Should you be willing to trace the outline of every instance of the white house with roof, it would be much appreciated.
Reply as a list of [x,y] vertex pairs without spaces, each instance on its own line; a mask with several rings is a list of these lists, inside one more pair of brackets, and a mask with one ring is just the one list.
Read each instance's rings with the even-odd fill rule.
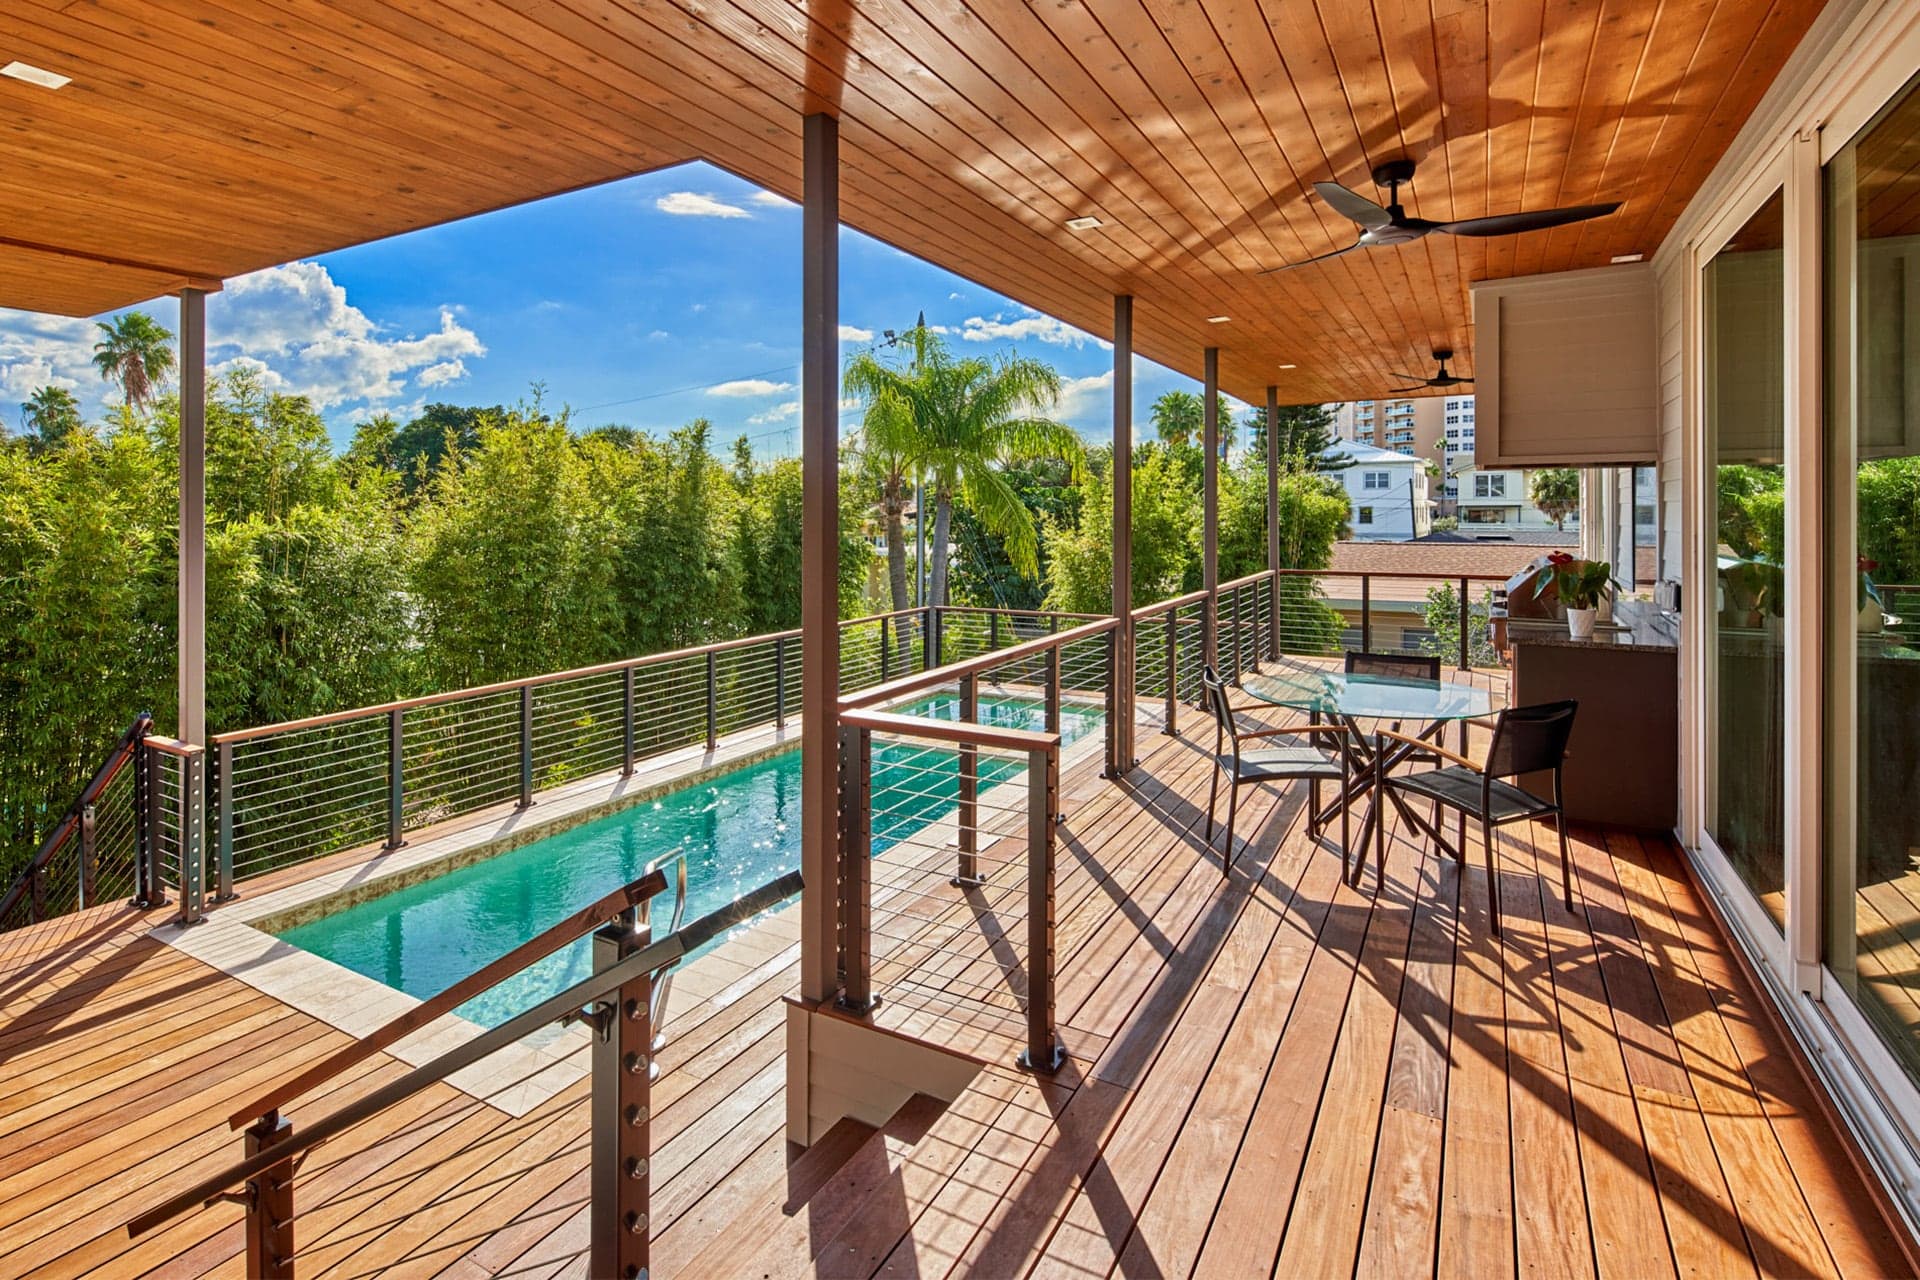
[[1337,439],[1326,451],[1333,468],[1328,472],[1342,483],[1350,502],[1350,521],[1353,539],[1364,541],[1404,541],[1423,536],[1431,530],[1431,505],[1427,467],[1425,460],[1351,439]]

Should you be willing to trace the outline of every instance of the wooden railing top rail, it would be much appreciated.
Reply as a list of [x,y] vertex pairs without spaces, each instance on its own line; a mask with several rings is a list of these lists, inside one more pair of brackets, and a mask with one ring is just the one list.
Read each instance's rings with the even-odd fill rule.
[[204,748],[169,736],[153,734],[148,734],[143,740],[146,746],[164,754],[184,758],[202,752]]
[[1271,575],[1272,570],[1260,570],[1218,585],[1217,590],[1224,592],[1255,584],[1260,580]]
[[1058,648],[1113,631],[1119,620],[1109,617],[1099,618],[1070,629],[1042,636],[958,662],[911,674],[840,699],[843,718],[846,710],[875,706],[908,694],[949,683],[968,674],[981,674],[998,667],[1039,655],[1053,648]]
[[275,1111],[357,1063],[382,1050],[491,987],[617,917],[623,911],[662,892],[667,884],[664,871],[656,869],[608,894],[489,963],[372,1032],[273,1085],[228,1117],[231,1129],[238,1130],[270,1111]]
[[940,612],[947,613],[995,614],[1006,616],[1070,619],[1080,621],[1092,621],[1108,616],[1103,614],[1041,609],[1027,609],[952,604],[937,607]]
[[1131,613],[1132,618],[1137,621],[1192,604],[1197,603],[1207,598],[1208,593],[1203,589],[1136,608]]
[[1271,571],[1283,576],[1296,576],[1398,580],[1428,580],[1446,582],[1472,581],[1505,582],[1513,575],[1500,574],[1422,571],[1383,570],[1309,569],[1284,568]]
[[958,744],[1025,752],[1038,751],[1058,752],[1061,740],[1060,733],[1036,731],[968,722],[943,720],[863,709],[842,711],[839,723],[876,732],[892,733]]
[[801,873],[796,871],[766,885],[658,940],[392,1081],[340,1108],[285,1141],[276,1143],[193,1185],[131,1219],[127,1226],[128,1236],[136,1238],[186,1211],[208,1205],[254,1176],[286,1162],[536,1030],[602,1000],[636,977],[677,964],[685,955],[737,925],[777,905],[802,889]]

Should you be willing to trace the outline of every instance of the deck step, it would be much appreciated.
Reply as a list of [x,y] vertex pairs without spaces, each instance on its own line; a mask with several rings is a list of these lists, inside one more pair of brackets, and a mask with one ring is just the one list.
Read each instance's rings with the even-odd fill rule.
[[909,1153],[945,1111],[946,1103],[924,1094],[914,1094],[879,1130],[846,1118],[835,1125],[765,1188],[681,1273],[688,1277],[770,1277],[797,1274],[795,1267],[817,1262],[817,1255],[892,1176]]

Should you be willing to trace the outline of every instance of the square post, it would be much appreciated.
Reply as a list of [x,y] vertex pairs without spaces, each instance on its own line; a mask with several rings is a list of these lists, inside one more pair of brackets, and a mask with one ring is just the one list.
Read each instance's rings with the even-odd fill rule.
[[215,900],[220,903],[237,897],[234,882],[233,809],[232,788],[234,760],[232,743],[223,742],[218,745],[215,763],[216,781],[216,885]]
[[[645,1277],[649,1268],[650,1208],[650,1088],[653,1074],[651,1010],[653,975],[645,973],[623,984],[615,995],[597,1008],[592,1052],[590,1254],[589,1274],[598,1277]],[[646,946],[652,935],[634,907],[593,934],[595,971],[607,970]]]
[[206,497],[205,485],[206,369],[205,291],[197,289],[181,290],[178,362],[179,390],[179,422],[178,657],[177,666],[178,702],[177,737],[190,745],[205,743],[205,662],[206,652],[205,607]]
[[786,726],[786,637],[782,636],[774,641],[774,690],[776,727],[783,730]]
[[[978,747],[971,743],[961,743],[957,752],[957,838],[959,853],[957,874],[952,883],[955,887],[976,887],[984,883],[977,862],[978,836],[977,791],[978,785]],[[978,721],[978,678],[974,673],[962,675],[960,682],[960,720],[968,724]]]
[[622,776],[631,777],[635,771],[636,754],[635,747],[635,669],[629,665],[622,671]]
[[1136,685],[1131,583],[1131,467],[1133,444],[1131,359],[1132,355],[1133,297],[1119,294],[1114,299],[1113,372],[1112,611],[1119,624],[1110,644],[1107,776],[1116,777],[1133,768],[1135,736],[1134,714]]
[[838,888],[839,970],[842,987],[841,1007],[862,1013],[869,1012],[876,1003],[871,991],[871,731],[853,726],[841,726],[840,841],[842,856]]
[[388,826],[386,848],[392,851],[403,846],[402,830],[404,807],[403,740],[403,711],[396,709],[388,713]]
[[[293,1169],[291,1162],[271,1166],[248,1181],[245,1224],[246,1275],[264,1280],[291,1280],[294,1274],[294,1228]],[[292,1123],[275,1111],[268,1111],[246,1130],[244,1151],[249,1157],[293,1139]]]
[[98,861],[97,848],[97,822],[95,805],[89,804],[84,807],[80,816],[79,836],[80,846],[78,905],[82,910],[94,903]]
[[134,905],[146,909],[166,905],[165,893],[159,870],[160,797],[161,793],[156,764],[157,752],[142,741],[134,758],[136,809],[136,884]]
[[205,755],[201,748],[188,744],[179,759],[180,782],[175,819],[180,863],[178,877],[180,894],[177,922],[183,926],[204,920],[205,891],[204,826],[205,796]]
[[521,685],[519,693],[519,788],[518,807],[524,809],[533,805],[533,685]]
[[[1266,389],[1266,438],[1265,446],[1267,478],[1266,512],[1267,562],[1270,572],[1280,569],[1279,492],[1278,418],[1277,387],[1269,384]],[[1269,577],[1269,653],[1276,658],[1281,650],[1277,602],[1277,574]]]
[[1054,876],[1055,836],[1057,821],[1057,753],[1047,748],[1028,753],[1028,866],[1027,1045],[1016,1061],[1023,1068],[1050,1075],[1065,1063],[1066,1053],[1055,1037]]
[[705,656],[705,703],[706,751],[712,753],[717,746],[718,712],[717,685],[717,653],[709,648]]
[[838,617],[839,499],[838,451],[839,393],[838,123],[834,117],[816,111],[803,120],[803,183],[802,434],[803,480],[802,569],[802,824],[801,997],[815,1002],[830,998],[836,984],[836,902],[834,887],[838,879],[838,752],[839,640]]
[[1471,615],[1469,592],[1469,580],[1463,577],[1460,581],[1459,620],[1459,629],[1460,633],[1458,663],[1460,670],[1468,670],[1471,666],[1471,650],[1470,637]]
[[1163,732],[1168,735],[1174,735],[1177,731],[1176,721],[1178,702],[1178,634],[1179,606],[1174,606],[1165,613],[1167,633],[1165,649],[1166,683]]
[[1207,594],[1202,606],[1202,645],[1203,661],[1218,668],[1217,630],[1218,610],[1218,479],[1220,446],[1218,348],[1209,347],[1204,350],[1203,421],[1203,588]]

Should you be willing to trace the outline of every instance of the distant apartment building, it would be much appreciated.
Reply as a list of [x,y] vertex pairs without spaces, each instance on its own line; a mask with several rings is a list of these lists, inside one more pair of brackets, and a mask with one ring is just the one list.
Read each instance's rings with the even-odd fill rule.
[[[1343,403],[1330,406],[1340,438],[1436,463],[1441,473],[1433,488],[1436,516],[1457,518],[1461,532],[1497,537],[1554,530],[1556,525],[1527,500],[1526,472],[1518,469],[1480,470],[1474,466],[1475,432],[1475,399],[1469,396],[1433,396]],[[1566,531],[1578,530],[1578,515],[1567,518]]]

